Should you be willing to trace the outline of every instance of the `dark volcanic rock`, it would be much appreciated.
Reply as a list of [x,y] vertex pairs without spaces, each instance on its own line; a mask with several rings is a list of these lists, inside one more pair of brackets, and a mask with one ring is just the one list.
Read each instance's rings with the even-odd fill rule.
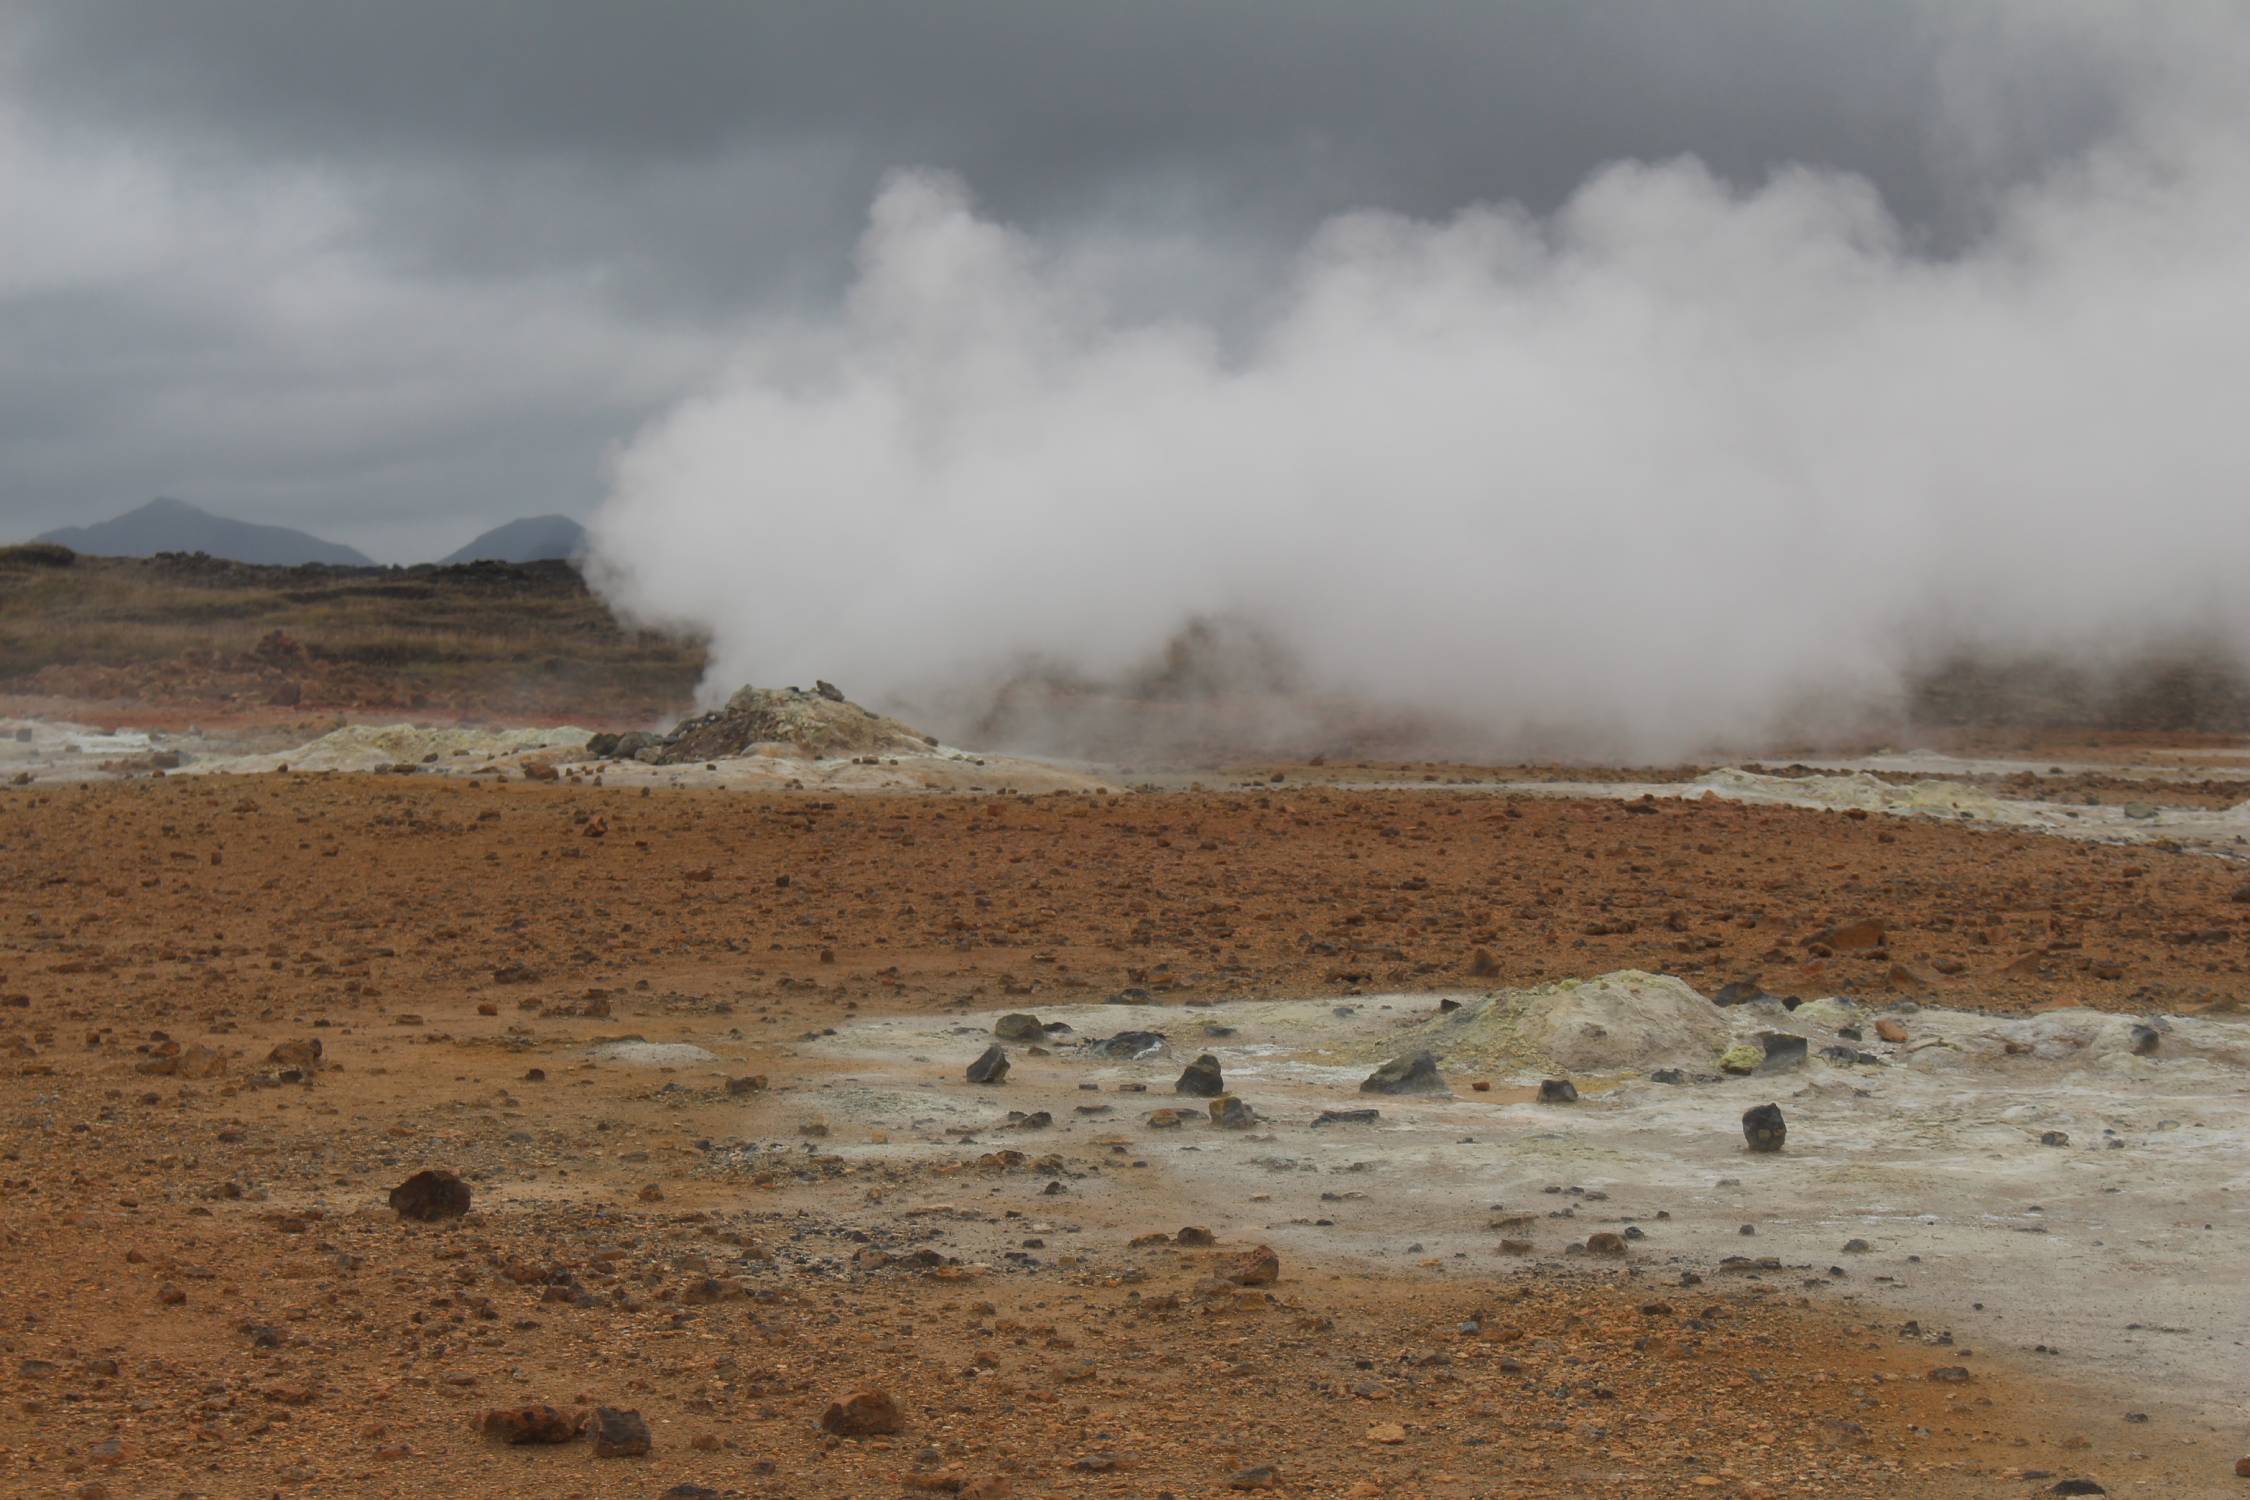
[[1210,1110],[1213,1123],[1221,1128],[1232,1129],[1248,1129],[1259,1123],[1254,1110],[1244,1101],[1232,1095],[1224,1095],[1211,1101]]
[[1732,981],[1722,986],[1713,997],[1713,1004],[1723,1007],[1745,1004],[1763,997],[1765,993],[1759,985],[1751,981]]
[[993,1034],[1002,1041],[1036,1042],[1045,1040],[1045,1029],[1036,1016],[1026,1013],[1011,1013],[1000,1018],[994,1025]]
[[1341,1124],[1370,1124],[1379,1120],[1379,1111],[1373,1108],[1341,1110],[1322,1110],[1312,1122],[1313,1128]]
[[998,1043],[994,1043],[966,1068],[966,1077],[969,1082],[975,1084],[998,1084],[1004,1079],[1010,1065],[1007,1053]]
[[551,1405],[533,1404],[487,1410],[479,1418],[478,1429],[483,1438],[512,1445],[535,1444],[556,1444],[571,1441],[583,1430],[586,1420],[584,1413],[566,1413]]
[[388,1194],[388,1205],[403,1218],[425,1222],[444,1220],[467,1214],[471,1205],[471,1191],[467,1183],[451,1172],[443,1169],[426,1169],[415,1173]]
[[1566,1079],[1545,1079],[1539,1084],[1538,1102],[1545,1104],[1565,1104],[1577,1102],[1578,1093],[1573,1083]]
[[603,1406],[596,1408],[593,1414],[592,1429],[595,1455],[600,1458],[634,1457],[649,1454],[652,1444],[650,1429],[638,1411],[618,1409]]
[[1188,1065],[1175,1083],[1175,1094],[1214,1098],[1225,1092],[1221,1067],[1214,1055],[1205,1052]]
[[1405,1094],[1450,1092],[1431,1053],[1426,1051],[1387,1061],[1359,1085],[1362,1093],[1401,1095]]
[[1121,1032],[1107,1038],[1088,1042],[1084,1049],[1097,1056],[1115,1060],[1133,1060],[1162,1054],[1167,1049],[1164,1033],[1138,1030]]
[[1797,1067],[1803,1064],[1808,1054],[1808,1040],[1803,1037],[1785,1033],[1765,1032],[1757,1037],[1765,1055],[1757,1070],[1762,1073],[1779,1071]]
[[821,1428],[832,1434],[848,1437],[898,1434],[904,1427],[903,1415],[891,1397],[881,1391],[863,1391],[830,1406],[821,1419]]
[[1778,1104],[1768,1103],[1748,1109],[1742,1117],[1742,1129],[1749,1148],[1754,1152],[1768,1153],[1780,1151],[1786,1139],[1786,1124]]
[[308,1072],[317,1071],[321,1065],[323,1054],[323,1043],[317,1038],[284,1041],[277,1044],[270,1050],[266,1060],[271,1063]]

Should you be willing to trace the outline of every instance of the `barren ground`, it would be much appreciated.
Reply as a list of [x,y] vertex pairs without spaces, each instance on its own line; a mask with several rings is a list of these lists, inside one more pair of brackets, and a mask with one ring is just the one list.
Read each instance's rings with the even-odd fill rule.
[[[855,796],[393,776],[255,775],[35,784],[0,797],[0,1045],[9,1077],[0,1221],[7,1487],[56,1494],[584,1494],[1204,1496],[1262,1483],[1289,1495],[2024,1495],[2086,1475],[2120,1495],[2233,1494],[2240,1407],[2124,1387],[2105,1361],[1965,1333],[1941,1290],[1799,1265],[1729,1269],[1690,1239],[1570,1256],[1542,1180],[1522,1179],[1543,1227],[1525,1258],[1462,1248],[1459,1204],[1442,1246],[1409,1221],[1379,1240],[1290,1228],[1306,1184],[1215,1198],[1186,1149],[1251,1151],[1239,1136],[1154,1132],[1116,1073],[1069,1081],[1030,1057],[996,1090],[961,1081],[995,1012],[1093,1006],[1132,987],[1190,1031],[1254,1000],[1459,995],[1628,967],[1766,988],[2024,1015],[2064,1005],[2230,1019],[2245,998],[2250,919],[2241,866],[2210,856],[1932,822],[1695,800],[1650,805],[1256,784],[1137,794]],[[878,1126],[845,1105],[859,1029],[881,1017],[961,1022],[957,1049],[919,1064],[931,1115]],[[480,1442],[476,1414],[525,1402],[638,1408],[655,1433],[647,1458]],[[425,1226],[392,1215],[383,1195],[419,1167],[457,1170],[477,1195],[467,1217]],[[865,1388],[896,1398],[904,1430],[865,1439],[823,1433],[827,1405]],[[1071,1097],[1115,1109],[1039,1132],[1005,1129],[1004,1111]],[[1312,1140],[1303,1083],[1271,1100],[1277,1152]],[[1239,1288],[1214,1278],[1260,1242],[1279,1249],[1278,1280]],[[1815,938],[1860,917],[1887,929],[1879,948],[1833,949]],[[1688,1219],[1702,1177],[1625,1204]],[[313,1038],[324,1065],[288,1083],[272,1047]],[[1526,1107],[1503,1088],[1444,1108],[1494,1118]],[[1214,1248],[1131,1244],[1192,1223],[1213,1231]],[[596,1050],[619,1037],[702,1048],[702,1055]],[[2054,1297],[2111,1296],[2058,1270]],[[2241,1214],[2219,1199],[2212,1233],[2240,1238]]]

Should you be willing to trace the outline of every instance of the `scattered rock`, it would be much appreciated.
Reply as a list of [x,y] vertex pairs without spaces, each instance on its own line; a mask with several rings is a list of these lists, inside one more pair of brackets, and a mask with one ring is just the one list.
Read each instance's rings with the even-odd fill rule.
[[403,1218],[424,1223],[464,1216],[471,1207],[471,1191],[467,1183],[452,1172],[442,1169],[426,1169],[415,1173],[388,1194],[388,1205]]
[[1362,1093],[1397,1095],[1450,1092],[1433,1055],[1428,1050],[1385,1062],[1359,1086]]
[[1035,1015],[1024,1013],[1012,1013],[1000,1017],[993,1027],[993,1035],[1003,1041],[1036,1042],[1045,1040],[1045,1028]]
[[1468,969],[1469,977],[1482,979],[1498,977],[1500,971],[1500,967],[1494,955],[1487,949],[1479,947],[1473,951]]
[[1621,1235],[1608,1231],[1600,1231],[1589,1236],[1585,1243],[1585,1250],[1590,1254],[1615,1257],[1627,1254],[1627,1243]]
[[1206,1053],[1199,1056],[1185,1068],[1174,1086],[1174,1093],[1196,1097],[1213,1098],[1225,1093],[1221,1067],[1214,1055]]
[[1107,1038],[1088,1042],[1085,1049],[1098,1057],[1113,1060],[1137,1060],[1163,1054],[1167,1045],[1165,1035],[1159,1032],[1135,1030],[1122,1032]]
[[896,1403],[887,1393],[871,1390],[857,1393],[841,1402],[831,1404],[821,1418],[821,1426],[826,1432],[845,1437],[859,1437],[897,1434],[903,1430],[904,1418]]
[[1854,952],[1871,950],[1884,946],[1887,936],[1886,930],[1882,923],[1870,918],[1863,918],[1829,928],[1809,939],[1809,943],[1823,946],[1838,952]]
[[1218,1272],[1220,1279],[1239,1286],[1261,1286],[1273,1284],[1278,1278],[1280,1268],[1277,1254],[1268,1246],[1261,1244],[1251,1250],[1230,1258],[1223,1263]]
[[1240,1491],[1270,1490],[1278,1487],[1277,1471],[1270,1465],[1257,1465],[1238,1470],[1227,1479],[1228,1489]]
[[1744,1136],[1750,1150],[1759,1153],[1780,1152],[1786,1139],[1786,1125],[1782,1112],[1777,1104],[1767,1103],[1749,1109],[1743,1114],[1741,1123]]
[[1372,1124],[1379,1119],[1379,1110],[1372,1108],[1321,1111],[1312,1122],[1314,1128],[1340,1124]]
[[1540,1083],[1538,1091],[1538,1102],[1545,1104],[1565,1104],[1577,1102],[1578,1092],[1572,1082],[1566,1079],[1545,1079]]
[[966,1080],[973,1084],[998,1084],[1003,1081],[1009,1069],[1010,1063],[1005,1049],[996,1042],[990,1046],[966,1068]]
[[277,1044],[269,1052],[266,1061],[277,1065],[296,1068],[309,1073],[319,1069],[323,1052],[323,1043],[316,1038],[285,1041]]
[[1903,1023],[1893,1018],[1884,1018],[1877,1021],[1875,1029],[1878,1039],[1886,1043],[1903,1044],[1909,1039],[1909,1033]]
[[478,1419],[477,1430],[484,1439],[512,1445],[564,1443],[573,1440],[584,1429],[587,1419],[584,1413],[567,1413],[551,1405],[533,1404],[486,1410]]
[[1213,1123],[1222,1129],[1248,1129],[1259,1123],[1258,1118],[1251,1106],[1236,1096],[1229,1094],[1210,1101],[1209,1110]]
[[2066,1478],[2049,1487],[2047,1493],[2060,1496],[2098,1496],[2107,1495],[2109,1491],[2097,1482],[2086,1478]]
[[2070,1139],[2067,1133],[2059,1130],[2049,1130],[2042,1133],[2039,1139],[2041,1145],[2048,1147],[2067,1147],[2070,1143]]
[[2129,1030],[2130,1048],[2133,1055],[2146,1056],[2154,1054],[2158,1049],[2160,1042],[2160,1033],[2152,1026],[2136,1023]]
[[652,1444],[650,1429],[638,1411],[599,1406],[593,1411],[592,1430],[595,1457],[600,1458],[634,1457],[649,1454]]
[[1788,1033],[1762,1032],[1757,1039],[1763,1053],[1755,1071],[1762,1073],[1777,1072],[1801,1066],[1807,1058],[1809,1045],[1806,1038]]

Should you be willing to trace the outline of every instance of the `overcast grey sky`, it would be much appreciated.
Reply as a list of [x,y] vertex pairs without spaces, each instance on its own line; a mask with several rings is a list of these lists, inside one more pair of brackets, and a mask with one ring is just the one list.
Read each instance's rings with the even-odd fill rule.
[[708,384],[750,324],[823,316],[850,284],[854,246],[885,172],[915,165],[957,172],[985,212],[1054,245],[1100,245],[1119,295],[1190,308],[1222,328],[1324,217],[1369,206],[1437,219],[1481,200],[1550,209],[1605,161],[1690,154],[1745,185],[1792,161],[1842,168],[1868,177],[1919,252],[1941,257],[1978,231],[1999,187],[2035,174],[2104,133],[2135,62],[2055,17],[2095,7],[1911,0],[1338,0],[751,4],[720,0],[9,0],[0,14],[0,536],[102,518],[162,492],[248,519],[299,525],[391,561],[429,557],[510,516],[555,509],[585,515],[605,491],[608,457],[652,417]]

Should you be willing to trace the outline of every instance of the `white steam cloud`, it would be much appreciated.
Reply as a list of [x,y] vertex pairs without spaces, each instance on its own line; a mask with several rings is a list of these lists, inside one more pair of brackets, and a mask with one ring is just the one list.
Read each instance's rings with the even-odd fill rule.
[[[2228,81],[2250,76],[2250,27],[2239,10],[2183,6],[2168,28],[2150,10],[2075,11],[2074,56],[2109,68],[2117,123],[2097,148],[2038,180],[1994,194],[1974,244],[1923,254],[1863,180],[1804,168],[1737,190],[1688,160],[1610,165],[1546,219],[1494,204],[1433,224],[1365,214],[1328,223],[1251,309],[1150,314],[1147,284],[1162,271],[1130,241],[1050,243],[978,216],[965,185],[937,173],[900,173],[875,201],[852,293],[831,321],[771,328],[749,340],[727,379],[637,436],[594,523],[597,583],[631,615],[712,634],[712,689],[830,677],[870,702],[916,702],[1044,660],[1098,680],[1139,667],[1192,617],[1240,619],[1292,651],[1310,688],[1468,721],[1495,734],[1573,725],[1646,753],[1753,735],[1808,693],[1866,699],[1892,689],[1915,646],[1945,635],[2082,650],[2190,626],[2250,639],[2241,579],[2250,536],[2250,111]],[[1186,269],[1173,307],[1209,307]]]

